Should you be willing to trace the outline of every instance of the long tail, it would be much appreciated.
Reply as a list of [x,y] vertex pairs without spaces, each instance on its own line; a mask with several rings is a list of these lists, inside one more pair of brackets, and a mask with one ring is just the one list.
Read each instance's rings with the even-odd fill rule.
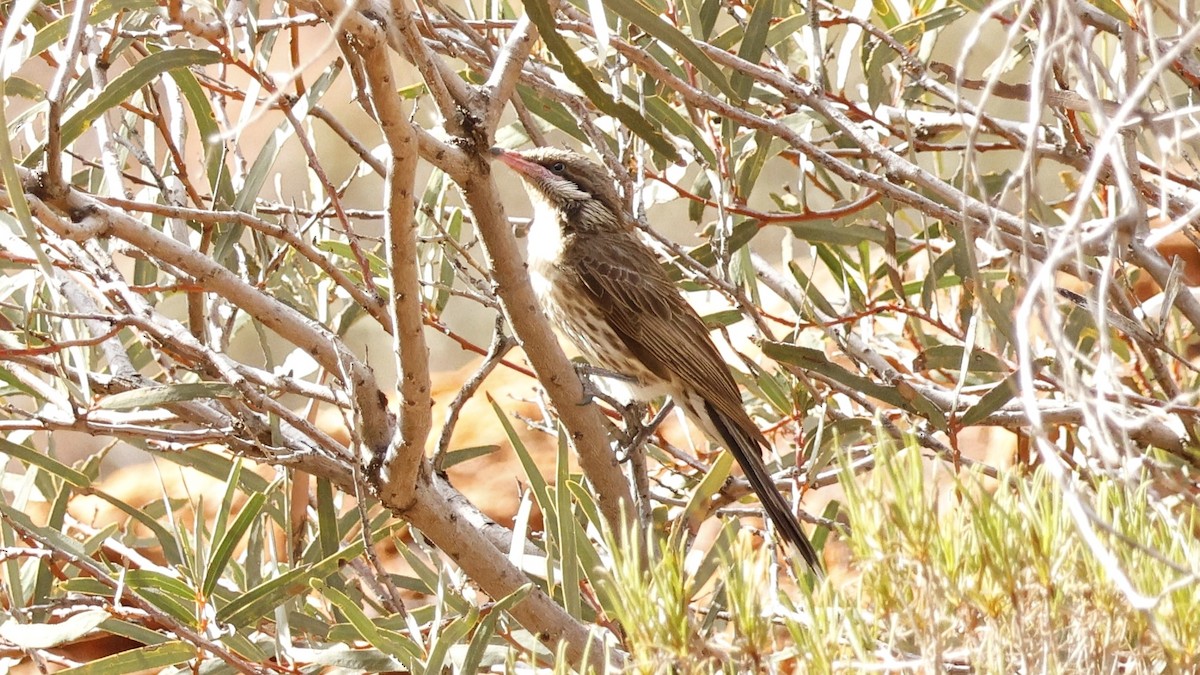
[[761,458],[761,448],[758,442],[730,421],[706,400],[704,406],[712,425],[741,467],[752,488],[760,500],[770,520],[786,540],[792,544],[818,578],[823,578],[824,573],[816,551],[802,529],[792,510],[774,484]]

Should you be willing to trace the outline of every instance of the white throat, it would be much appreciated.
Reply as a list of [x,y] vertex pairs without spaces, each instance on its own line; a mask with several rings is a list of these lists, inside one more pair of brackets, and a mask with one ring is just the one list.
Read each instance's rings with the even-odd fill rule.
[[559,219],[559,212],[544,199],[533,198],[534,212],[527,238],[528,264],[531,282],[537,295],[544,300],[548,298],[552,290],[553,277],[556,273],[554,262],[559,260],[565,244]]

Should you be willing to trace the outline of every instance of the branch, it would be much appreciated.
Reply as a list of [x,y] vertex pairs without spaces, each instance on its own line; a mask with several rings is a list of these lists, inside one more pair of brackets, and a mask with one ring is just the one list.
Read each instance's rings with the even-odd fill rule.
[[369,43],[358,47],[370,88],[370,100],[390,150],[385,191],[387,198],[386,241],[392,300],[393,346],[397,355],[397,372],[400,376],[400,434],[395,438],[386,422],[386,401],[376,401],[370,423],[364,413],[365,441],[373,454],[386,450],[386,455],[372,454],[371,465],[380,464],[383,470],[379,477],[380,497],[386,504],[406,506],[425,462],[423,449],[432,427],[431,414],[432,405],[428,349],[424,338],[415,223],[414,184],[418,154],[416,140],[402,109],[386,51],[379,43]]
[[523,15],[514,27],[503,47],[495,59],[495,64],[487,81],[481,88],[484,98],[485,110],[482,117],[484,129],[490,134],[494,133],[505,105],[511,97],[538,35],[536,30],[527,15]]
[[465,175],[452,176],[462,188],[478,229],[485,257],[493,273],[502,307],[537,375],[554,405],[576,451],[582,468],[595,489],[602,513],[614,532],[625,532],[623,513],[636,513],[629,486],[614,454],[607,443],[608,433],[596,405],[579,405],[585,398],[582,383],[542,314],[541,306],[534,294],[514,235],[501,206],[502,202],[486,161],[480,158],[476,170]]

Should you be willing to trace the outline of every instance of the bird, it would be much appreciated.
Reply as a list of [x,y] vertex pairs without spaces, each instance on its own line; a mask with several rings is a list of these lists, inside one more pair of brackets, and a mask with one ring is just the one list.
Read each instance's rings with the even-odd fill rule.
[[551,324],[577,347],[596,368],[619,375],[607,382],[610,392],[624,387],[623,395],[639,401],[651,401],[665,394],[710,438],[725,447],[735,458],[778,533],[791,544],[818,578],[823,575],[820,559],[786,500],[774,485],[760,453],[770,445],[744,408],[739,390],[702,320],[672,282],[654,252],[635,235],[632,216],[624,209],[614,182],[603,168],[576,152],[553,147],[516,151],[493,147],[490,153],[521,177],[534,209],[528,233],[527,264],[531,285]]

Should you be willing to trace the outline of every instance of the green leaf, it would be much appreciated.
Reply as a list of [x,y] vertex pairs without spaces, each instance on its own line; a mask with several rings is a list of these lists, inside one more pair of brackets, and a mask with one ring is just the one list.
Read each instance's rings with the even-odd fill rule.
[[438,595],[442,580],[437,570],[432,567],[429,563],[415,552],[411,546],[401,546],[399,551],[412,571],[413,577],[402,578],[402,582],[399,586],[427,595]]
[[375,647],[404,663],[406,668],[413,673],[423,671],[423,654],[421,648],[408,637],[398,632],[379,627],[365,614],[359,606],[341,591],[320,583],[314,583],[313,587],[340,610],[363,639]]
[[[233,511],[233,503],[237,493],[239,478],[243,468],[243,462],[241,457],[236,457],[232,464],[230,472],[225,482],[225,489],[212,531],[212,537],[213,541],[219,540],[224,534]],[[197,506],[202,509],[202,503]],[[202,500],[205,495],[201,495]]]
[[[546,46],[562,65],[564,74],[583,91],[587,98],[603,112],[620,120],[634,133],[643,139],[656,151],[672,162],[678,160],[678,155],[673,146],[634,108],[609,96],[596,81],[590,70],[576,54],[558,32],[553,13],[546,0],[529,0],[525,5],[529,16],[538,29]],[[621,0],[622,3],[640,6],[635,0]],[[642,8],[644,12],[657,20],[649,11]]]
[[[747,23],[738,54],[740,58],[750,63],[759,63],[766,45],[767,34],[774,16],[775,0],[755,0],[751,17]],[[754,78],[748,75],[740,73],[735,73],[732,78],[732,85],[735,92],[737,101],[743,101],[748,98],[754,83]]]
[[975,13],[981,13],[990,6],[990,3],[985,0],[954,0],[955,3]]
[[209,187],[214,194],[213,209],[229,208],[235,202],[235,195],[229,170],[225,161],[226,147],[219,137],[220,131],[209,99],[192,72],[183,69],[173,71],[171,75],[190,107],[204,154],[204,161]]
[[474,673],[479,672],[479,665],[495,631],[496,624],[500,617],[513,606],[524,599],[533,588],[533,584],[525,584],[512,593],[492,605],[489,611],[478,624],[458,672],[467,673]]
[[769,403],[775,412],[780,415],[787,415],[792,413],[796,408],[792,400],[791,393],[783,375],[777,375],[755,367],[753,383],[762,399]]
[[[278,157],[279,151],[285,141],[297,132],[290,120],[285,120],[274,130],[256,156],[240,187],[233,205],[234,210],[248,212],[253,209],[254,200],[258,198],[267,179],[273,175],[272,170]],[[304,96],[298,99],[292,106],[291,112],[296,119],[303,120],[311,108],[321,99],[342,69],[342,61],[338,59],[328,66],[306,91]],[[224,262],[243,228],[239,224],[228,228],[227,236],[223,237],[215,248],[214,258]]]
[[[451,297],[450,291],[455,279],[456,271],[454,263],[450,256],[445,253],[450,247],[438,246],[440,254],[440,266],[438,278],[438,285],[433,305],[434,314],[440,317]],[[449,238],[456,242],[460,241],[464,216],[462,209],[455,208],[452,212],[449,224],[446,229],[446,233]]]
[[711,36],[713,31],[721,9],[721,0],[702,0],[699,13],[699,17],[700,29],[699,34],[703,40],[708,40]]
[[[1013,308],[1015,296],[1010,296],[1003,304],[992,295],[990,280],[984,273],[982,288],[976,293],[976,297],[984,309],[986,314],[992,321],[992,327],[996,332],[1008,344],[1016,344],[1016,329],[1014,325],[1014,313]],[[1003,349],[1003,342],[997,337],[997,349]],[[1006,295],[1002,292],[1001,299],[1005,299]],[[1011,286],[1006,290],[1011,293]]]
[[487,399],[493,410],[499,420],[506,435],[521,463],[532,491],[539,506],[544,512],[547,520],[553,517],[552,513],[554,505],[550,497],[547,483],[525,445],[517,434],[505,413],[491,396],[487,393]]
[[183,384],[151,386],[118,393],[100,399],[96,404],[96,408],[112,410],[125,410],[142,407],[160,407],[166,404],[211,398],[229,398],[238,394],[234,386],[221,382],[197,382]]
[[[817,310],[825,317],[836,317],[839,313],[823,295],[818,284],[814,283],[795,261],[789,261],[788,266],[791,273]],[[796,311],[802,311],[803,307],[796,307]]]
[[[333,240],[321,240],[316,243],[317,250],[325,251],[353,262],[349,269],[349,275],[355,279],[359,279],[357,259],[351,246],[345,242]],[[377,276],[387,276],[388,266],[384,259],[375,254],[364,251],[371,273]]]
[[701,318],[705,325],[710,330],[730,326],[741,322],[745,317],[740,310],[733,309],[715,312],[705,315]]
[[1131,19],[1127,12],[1114,0],[1090,0],[1091,4],[1120,22],[1127,25],[1131,24]]
[[85,475],[61,463],[42,452],[13,443],[0,436],[0,452],[18,460],[37,467],[62,480],[73,487],[80,488],[86,488],[91,484],[91,480]]
[[865,241],[877,244],[882,244],[886,236],[880,229],[864,225],[850,224],[840,224],[829,221],[806,221],[786,224],[797,238],[810,243],[824,243],[837,246],[856,246]]
[[197,591],[186,582],[155,570],[143,569],[141,570],[130,570],[123,575],[123,581],[159,609],[171,615],[182,623],[193,627],[197,626],[196,609]]
[[[736,252],[751,241],[761,229],[761,223],[756,220],[745,220],[733,226],[732,231],[727,238],[725,244],[730,252]],[[712,266],[716,264],[716,258],[712,248],[711,241],[689,251],[689,256],[701,264],[707,266]],[[671,278],[677,280],[682,277],[672,265],[670,272]]]
[[889,33],[899,42],[906,45],[913,45],[925,35],[953,22],[966,14],[966,10],[960,6],[954,5],[949,5],[931,12],[915,17],[893,28]]
[[688,63],[695,68],[724,93],[735,100],[739,100],[737,93],[729,84],[723,72],[685,35],[674,26],[668,23],[652,10],[637,0],[606,0],[605,5],[628,20],[640,29],[671,47]]
[[976,424],[1007,403],[1017,394],[1019,382],[1019,372],[1014,372],[999,384],[994,387],[981,397],[979,401],[962,415],[960,422],[963,426],[970,426]]
[[[158,456],[180,466],[193,468],[211,477],[224,481],[231,473],[233,461],[230,457],[220,453],[203,450],[193,450],[186,453],[165,453]],[[269,484],[267,480],[252,472],[242,472],[240,476],[241,487],[246,493],[265,492],[268,488]]]
[[742,153],[743,157],[738,161],[736,180],[738,193],[742,195],[750,195],[764,166],[769,158],[773,139],[768,132],[760,130],[754,133],[754,151],[749,153]]
[[328,479],[316,477],[316,502],[318,533],[318,539],[316,543],[323,558],[336,552],[341,536],[339,532],[335,499],[333,485]]
[[[702,200],[710,199],[712,192],[712,187],[707,171],[699,171],[695,177],[691,191],[701,199],[693,199],[688,199],[688,217],[691,222],[699,223],[703,217],[707,204]],[[706,156],[712,155],[710,165],[715,164],[715,156],[710,148],[703,146]]]
[[907,407],[904,400],[894,389],[847,370],[841,366],[830,361],[822,352],[805,347],[799,347],[795,345],[786,345],[779,342],[765,341],[762,346],[762,353],[769,358],[807,370],[811,370],[853,389],[873,399],[877,399],[896,407]]
[[[130,12],[140,10],[150,10],[157,9],[158,5],[154,0],[101,0],[92,6],[88,21],[89,25],[95,25],[114,16],[119,12]],[[30,60],[39,55],[55,43],[63,41],[68,37],[70,25],[74,19],[74,15],[68,13],[61,18],[46,25],[40,29],[34,37],[30,53],[26,58]]]
[[726,450],[722,450],[713,463],[711,469],[703,478],[690,496],[680,517],[680,522],[686,524],[696,513],[707,513],[709,501],[721,488],[729,477],[733,464],[733,456]]
[[872,0],[873,7],[875,11],[875,15],[886,28],[890,29],[895,27],[900,22],[899,15],[889,0]]
[[443,467],[447,469],[461,463],[492,454],[500,450],[499,445],[483,445],[448,451],[444,456]]
[[[921,292],[921,306],[927,311],[931,310],[936,291],[944,287],[943,284],[947,278],[947,273],[954,264],[953,251],[948,251],[937,257],[931,265],[928,273],[925,277]],[[956,279],[953,286],[957,286],[961,283]]]
[[429,657],[425,666],[425,675],[440,675],[443,671],[446,658],[451,648],[457,646],[476,624],[479,618],[479,611],[475,606],[471,606],[466,614],[455,619],[443,629],[429,651]]
[[[58,530],[35,525],[27,513],[15,508],[6,501],[0,501],[0,510],[6,517],[10,518],[23,528],[34,533],[46,541],[48,546],[64,552],[68,555],[82,558],[87,555],[80,542],[67,536]],[[15,585],[12,579],[8,582]]]
[[137,648],[95,660],[80,666],[59,671],[59,675],[111,675],[115,673],[129,673],[147,671],[156,671],[166,667],[181,663],[197,656],[196,647],[181,641],[174,641],[165,643]]
[[[815,550],[820,551],[824,549],[825,542],[831,530],[825,525],[819,525],[813,531],[809,539]],[[841,505],[839,501],[835,499],[829,502],[822,513],[822,517],[825,521],[836,522],[841,509]]]
[[558,564],[561,574],[562,603],[569,615],[576,618],[581,618],[582,612],[579,581],[580,577],[576,541],[580,537],[578,524],[571,505],[569,465],[570,452],[565,433],[560,427],[556,464],[555,513],[556,518],[553,522],[555,540],[558,545]]
[[[914,366],[917,370],[936,370],[940,369],[956,371],[960,370],[963,363],[964,347],[960,345],[937,345],[925,350],[918,358]],[[977,349],[973,349],[966,369],[970,372],[1009,372],[1009,367],[999,358],[991,354]]]
[[205,598],[209,597],[212,593],[232,556],[237,545],[250,526],[261,511],[267,500],[267,493],[253,493],[241,508],[231,526],[215,544],[212,549],[206,574],[201,590]]
[[779,21],[773,24],[769,29],[766,40],[767,46],[774,47],[778,45],[782,42],[792,37],[806,26],[808,22],[808,18],[806,14],[795,14]]
[[155,536],[164,557],[169,564],[176,565],[183,565],[183,555],[178,541],[169,530],[142,509],[136,507],[103,491],[96,490],[89,493],[103,500],[124,513],[152,532]]
[[[715,165],[716,157],[708,143],[693,124],[678,111],[659,96],[647,96],[644,100],[646,113],[652,121],[657,122],[668,132],[676,136],[687,138],[692,145],[692,149],[710,165]],[[696,203],[690,201],[689,206]],[[705,176],[702,171],[699,176]]]
[[576,118],[564,105],[547,97],[542,95],[527,85],[518,84],[516,88],[517,93],[529,111],[578,141],[586,143],[588,139],[579,126]]
[[[175,69],[208,65],[219,62],[221,57],[216,51],[176,47],[151,54],[111,80],[96,98],[63,122],[61,126],[61,143],[64,148],[85,132],[100,115],[130,97],[138,90],[164,73]],[[38,163],[44,152],[44,146],[38,146],[23,162],[28,166]]]
[[891,49],[878,43],[871,43],[864,56],[864,70],[867,80],[867,102],[873,111],[887,101],[891,80],[887,65],[896,55]]
[[[274,610],[290,597],[307,589],[312,580],[321,580],[337,572],[345,561],[353,559],[363,554],[364,544],[360,538],[333,555],[328,556],[316,563],[298,567],[248,590],[218,610],[218,619],[237,627],[248,626]],[[393,531],[393,525],[384,525],[372,533],[372,542],[378,541]]]
[[133,623],[116,619],[110,617],[100,625],[100,629],[106,633],[127,638],[145,645],[157,645],[169,641],[165,635]]
[[39,102],[44,101],[46,94],[45,90],[41,86],[19,76],[13,75],[5,83],[5,94],[8,96],[18,96],[32,101]]
[[576,542],[577,569],[583,572],[593,586],[599,583],[599,577],[606,573],[607,569],[591,540],[585,535],[588,522],[599,531],[604,532],[607,527],[607,523],[600,514],[595,494],[575,480],[569,480],[567,486],[574,498],[577,521],[582,520],[578,526]]
[[75,614],[60,622],[51,624],[43,623],[20,623],[14,618],[10,616],[0,624],[0,637],[24,649],[49,649],[76,641],[92,631],[109,618],[108,612],[101,609],[92,609]]

